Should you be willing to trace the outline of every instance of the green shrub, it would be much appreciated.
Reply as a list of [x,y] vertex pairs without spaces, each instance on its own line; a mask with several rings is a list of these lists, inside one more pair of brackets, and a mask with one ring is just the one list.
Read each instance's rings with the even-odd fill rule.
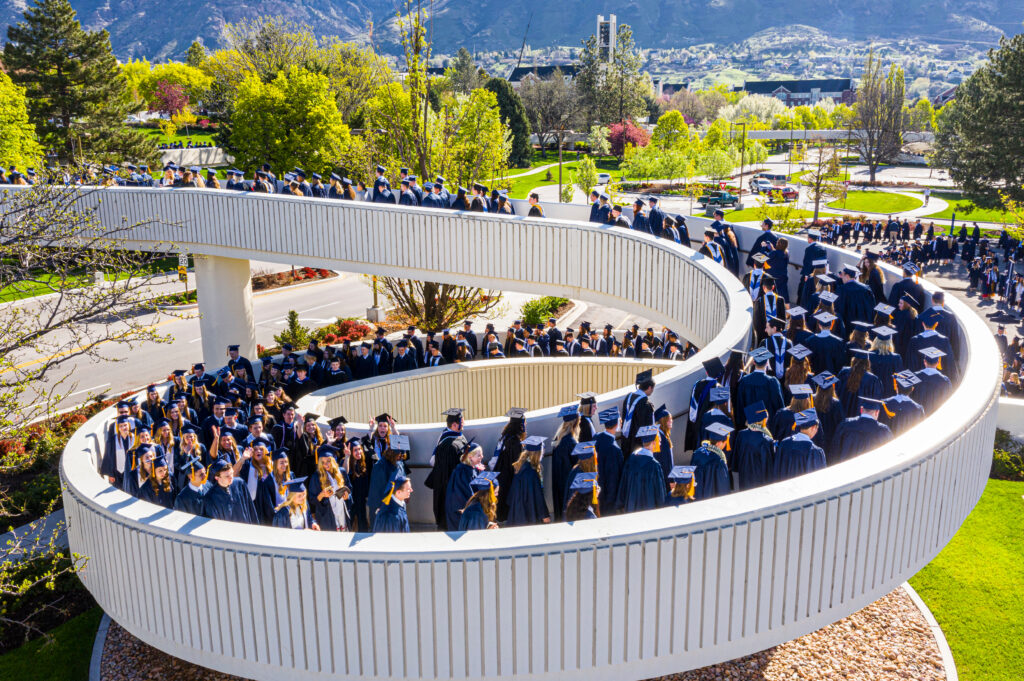
[[44,472],[28,480],[11,491],[11,506],[22,511],[24,515],[33,518],[37,518],[47,514],[52,511],[55,505],[54,503],[61,493],[59,476],[53,472]]
[[568,299],[554,296],[546,296],[526,302],[522,305],[521,312],[522,320],[524,324],[532,324],[534,325],[543,323],[557,310],[570,302]]
[[1007,431],[998,428],[995,440],[992,466],[989,477],[993,479],[1016,481],[1024,481],[1024,444],[1013,439]]
[[282,333],[274,336],[275,341],[279,346],[289,342],[296,350],[306,348],[312,335],[311,330],[307,327],[301,325],[298,320],[298,313],[293,310],[289,310],[287,317],[286,328]]

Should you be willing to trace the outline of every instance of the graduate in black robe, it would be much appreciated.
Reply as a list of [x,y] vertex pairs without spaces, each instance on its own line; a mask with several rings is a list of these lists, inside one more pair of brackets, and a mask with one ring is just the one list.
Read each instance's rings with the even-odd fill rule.
[[816,443],[825,450],[827,459],[830,453],[831,443],[836,430],[845,417],[841,403],[835,396],[835,387],[838,383],[838,378],[828,372],[823,372],[812,377],[812,381],[817,388],[813,400],[819,423]]
[[538,436],[529,436],[522,441],[523,453],[514,464],[514,476],[511,483],[511,489],[508,495],[508,526],[522,526],[551,522],[551,517],[544,496],[541,474],[541,463],[543,455],[543,445],[546,438]]
[[903,371],[895,375],[893,380],[897,388],[897,394],[882,401],[884,406],[882,419],[884,423],[888,425],[894,436],[901,434],[924,419],[926,415],[923,407],[910,396],[913,390],[921,381],[913,372]]
[[311,512],[308,502],[308,496],[305,485],[307,478],[291,478],[282,485],[286,491],[286,500],[275,509],[271,524],[275,527],[286,529],[309,530],[320,530]]
[[882,396],[882,388],[880,379],[870,371],[869,351],[855,350],[856,356],[851,365],[842,369],[837,376],[839,383],[837,387],[837,395],[842,405],[844,414],[850,415],[859,413],[858,408],[858,397],[866,397],[880,400]]
[[389,482],[385,497],[381,498],[379,510],[374,517],[372,532],[409,533],[410,527],[406,507],[406,503],[411,495],[412,491],[411,481],[401,474],[395,477]]
[[478,474],[470,483],[473,494],[462,510],[457,530],[464,531],[491,529],[497,528],[496,518],[497,506],[497,473],[490,471],[485,471]]
[[769,415],[762,401],[746,407],[746,429],[734,433],[730,464],[730,469],[734,477],[736,491],[752,489],[770,482],[769,474],[771,469],[775,446],[775,441],[765,425]]
[[172,509],[203,517],[203,507],[205,496],[211,487],[211,483],[207,481],[207,473],[198,457],[193,456],[189,461],[185,462],[182,468],[187,476],[187,482],[177,494]]
[[714,388],[711,392],[710,400],[712,404],[712,408],[705,413],[700,424],[700,437],[702,442],[708,438],[708,428],[711,424],[718,423],[726,425],[730,428],[734,428],[734,421],[726,412],[730,396],[729,391],[724,388]]
[[368,509],[371,525],[373,524],[373,517],[379,508],[392,480],[399,476],[407,477],[404,462],[408,457],[408,437],[393,434],[387,439],[390,443],[382,453],[381,457],[375,462],[371,470],[368,491]]
[[461,408],[452,408],[444,412],[446,419],[446,428],[441,434],[431,456],[432,468],[424,483],[428,489],[433,490],[433,510],[436,524],[441,532],[449,529],[445,512],[445,495],[447,491],[448,481],[462,454],[467,441],[461,435],[463,419]]
[[617,442],[616,437],[620,424],[620,415],[617,407],[612,407],[599,413],[598,417],[604,431],[597,434],[594,441],[598,462],[598,476],[601,481],[600,510],[602,516],[613,513],[616,509],[617,499],[624,460],[623,453]]
[[725,368],[719,358],[715,357],[702,362],[707,376],[698,380],[692,388],[689,403],[688,422],[685,435],[684,446],[685,450],[694,450],[698,445],[700,440],[699,427],[703,414],[710,408],[709,398],[711,389],[719,385],[719,381],[725,372]]
[[843,461],[876,448],[893,439],[893,434],[888,426],[878,421],[879,414],[884,405],[880,400],[861,397],[859,401],[860,416],[848,418],[842,422],[836,432],[832,449],[834,462]]
[[368,518],[368,504],[370,476],[371,472],[367,467],[367,461],[360,438],[353,437],[348,440],[349,450],[349,456],[346,468],[352,491],[351,508],[354,531],[363,532],[369,532],[372,526]]
[[669,493],[666,502],[666,506],[677,507],[694,501],[696,485],[695,478],[696,466],[674,466],[668,475]]
[[938,363],[944,355],[941,350],[929,347],[922,349],[921,353],[924,357],[925,368],[914,373],[920,382],[914,389],[915,400],[921,405],[927,414],[932,413],[948,396],[952,391],[952,382],[938,368]]
[[827,312],[820,312],[812,317],[817,327],[817,332],[804,340],[803,344],[812,352],[811,359],[812,369],[817,373],[827,371],[834,374],[839,372],[846,363],[847,348],[842,339],[832,333],[832,329],[837,317]]
[[773,483],[827,467],[824,451],[812,441],[819,425],[815,409],[809,409],[797,415],[796,424],[798,432],[782,440],[777,444],[772,475]]
[[162,454],[152,460],[152,475],[140,486],[138,498],[169,509],[173,507],[176,495],[166,459]]
[[259,522],[253,502],[245,483],[234,477],[231,465],[223,459],[217,459],[210,468],[210,473],[213,478],[213,484],[204,499],[203,508],[204,515],[209,518],[256,525]]
[[510,419],[502,431],[495,453],[497,459],[489,464],[494,471],[498,473],[497,519],[499,523],[507,520],[509,510],[508,497],[511,491],[511,485],[515,472],[513,466],[522,453],[522,442],[526,435],[525,417],[526,409],[513,407],[505,415]]
[[483,456],[482,450],[478,447],[467,448],[461,457],[460,462],[453,470],[449,478],[445,498],[446,525],[452,532],[459,527],[461,512],[472,495],[471,482],[483,468],[482,462]]
[[626,512],[648,510],[665,506],[666,485],[662,467],[654,457],[653,447],[658,440],[659,429],[654,425],[641,428],[636,434],[640,447],[627,457],[623,471],[617,498],[617,506]]
[[694,475],[695,479],[695,500],[707,499],[728,494],[731,490],[731,483],[727,459],[724,450],[728,445],[730,434],[734,429],[722,423],[713,423],[707,429],[707,438],[693,454],[690,464],[695,467]]
[[636,434],[641,427],[654,424],[654,410],[649,399],[655,387],[652,370],[647,370],[638,374],[636,378],[636,390],[625,397],[621,409],[623,416],[622,434],[624,438],[623,449],[627,456],[637,447]]
[[308,491],[308,504],[314,520],[322,531],[339,531],[351,529],[351,485],[345,470],[338,466],[337,458],[340,452],[333,445],[323,444],[318,451],[318,469],[307,479]]
[[566,501],[564,495],[569,479],[569,472],[573,466],[572,453],[578,442],[579,429],[578,424],[578,406],[574,404],[563,407],[559,413],[562,423],[554,439],[555,444],[552,454],[551,470],[552,474],[551,487],[554,513],[557,520],[561,520]]
[[574,522],[598,518],[598,513],[600,506],[600,497],[603,496],[603,491],[598,484],[597,475],[592,473],[579,473],[570,485],[570,495],[567,505],[565,518],[567,522]]
[[858,281],[859,271],[854,266],[844,266],[839,275],[843,283],[838,287],[838,298],[835,304],[836,312],[847,328],[855,321],[871,322],[873,318],[873,309],[877,302],[871,289],[865,284]]
[[745,415],[746,407],[761,401],[769,413],[773,413],[784,406],[781,384],[776,377],[766,374],[767,365],[773,355],[764,348],[757,348],[751,353],[750,357],[754,364],[754,368],[751,372],[739,380],[734,408],[738,427],[746,425],[740,421]]
[[[563,503],[567,504],[571,495],[570,488],[577,475],[581,473],[588,473],[597,474],[597,463],[595,446],[593,441],[587,442],[580,442],[576,445],[571,454],[574,464],[568,473],[566,483],[562,495]],[[564,515],[565,508],[562,509]]]
[[887,302],[894,307],[898,307],[898,301],[906,294],[913,301],[913,305],[918,313],[924,309],[925,293],[923,286],[914,280],[914,276],[919,270],[918,265],[910,261],[903,262],[903,268],[905,275],[903,279],[894,283],[890,289]]

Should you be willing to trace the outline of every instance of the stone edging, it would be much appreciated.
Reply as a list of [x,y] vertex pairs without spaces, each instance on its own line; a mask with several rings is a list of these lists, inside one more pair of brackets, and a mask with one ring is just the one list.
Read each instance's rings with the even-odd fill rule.
[[104,612],[99,625],[94,642],[90,660],[88,681],[101,681],[101,672],[102,656],[109,627],[112,619]]
[[909,583],[905,582],[901,585],[903,589],[920,612],[928,625],[939,649],[947,681],[958,681],[958,673],[952,653],[943,631],[929,608]]
[[[278,292],[300,288],[328,282],[343,278],[344,274],[340,271],[332,270],[338,276],[279,287],[253,292],[253,297],[258,297]],[[156,309],[164,311],[175,311],[194,310],[198,309],[198,302],[193,304],[174,306],[176,305],[156,305]]]

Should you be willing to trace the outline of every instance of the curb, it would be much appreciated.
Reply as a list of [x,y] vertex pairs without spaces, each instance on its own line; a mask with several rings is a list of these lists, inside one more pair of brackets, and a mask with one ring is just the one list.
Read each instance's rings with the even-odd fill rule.
[[[13,306],[17,306],[31,302],[39,302],[54,298],[62,294],[60,292],[54,292],[36,296],[32,296],[4,302],[0,303],[0,309]],[[166,272],[154,273],[153,277],[159,277],[177,275],[177,271],[164,271]],[[74,287],[66,290],[76,290],[84,288],[89,288],[96,284],[91,284],[86,286]]]
[[[274,288],[261,291],[253,292],[252,297],[260,297],[280,292],[293,290],[301,288],[343,279],[346,274],[338,271],[333,271],[339,276],[308,282],[304,282],[287,286]],[[177,306],[171,305],[156,305],[156,309],[164,311],[173,311],[198,310],[198,303]]]
[[100,681],[101,677],[101,668],[102,656],[108,631],[111,621],[110,617],[104,612],[99,625],[94,642],[90,660],[88,681]]
[[954,658],[943,631],[931,611],[914,589],[907,581],[901,585],[905,592],[923,616],[930,629],[938,647],[947,681],[958,681],[958,674]]

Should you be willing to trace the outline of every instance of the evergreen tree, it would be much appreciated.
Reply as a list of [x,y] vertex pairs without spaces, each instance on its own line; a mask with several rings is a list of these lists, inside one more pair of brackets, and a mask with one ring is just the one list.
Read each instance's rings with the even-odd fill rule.
[[202,43],[198,40],[194,40],[187,51],[185,63],[189,66],[195,68],[200,68],[203,64],[206,58],[206,50]]
[[531,131],[525,108],[519,96],[505,79],[493,77],[487,81],[486,88],[495,93],[500,111],[502,122],[510,131],[512,136],[512,146],[509,156],[508,163],[509,167],[524,167],[529,165],[533,150],[530,140]]
[[456,93],[469,94],[474,90],[484,86],[486,79],[486,73],[476,65],[471,54],[464,46],[460,48],[451,66],[446,69],[445,76],[449,79],[451,87]]
[[1010,38],[1001,38],[999,49],[989,51],[989,60],[957,87],[956,98],[940,110],[937,119],[935,164],[949,169],[949,176],[963,188],[965,196],[981,207],[994,208],[1003,205],[1002,192],[1009,200],[1024,201],[1024,130],[1020,127],[1024,116],[1024,33]]
[[24,11],[24,21],[8,28],[8,41],[4,48],[4,65],[15,82],[25,88],[29,104],[29,112],[42,145],[55,152],[61,162],[90,160],[104,162],[133,160],[153,163],[158,158],[153,138],[125,127],[125,119],[134,107],[123,75],[111,50],[107,31],[87,32],[82,29],[68,0],[35,0],[33,5]]
[[651,85],[648,76],[641,72],[642,59],[634,43],[630,25],[622,24],[617,29],[615,50],[608,62],[602,61],[595,36],[591,36],[583,42],[575,82],[587,123],[605,124],[636,119],[649,113],[649,107],[646,98],[651,95]]

